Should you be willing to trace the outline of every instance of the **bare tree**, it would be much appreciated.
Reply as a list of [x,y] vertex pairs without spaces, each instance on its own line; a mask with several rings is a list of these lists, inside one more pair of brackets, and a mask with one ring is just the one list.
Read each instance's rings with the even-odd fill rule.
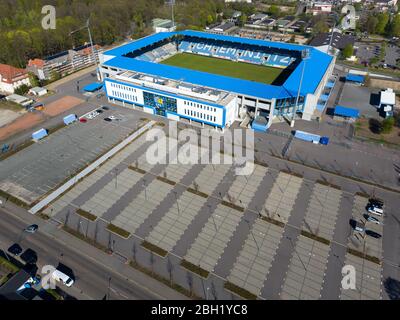
[[136,242],[134,242],[133,245],[132,249],[132,253],[133,259],[135,264],[137,264],[136,256],[137,252]]
[[187,281],[189,288],[190,294],[190,298],[193,294],[193,277],[191,273],[189,272],[187,272],[186,278],[187,276]]
[[153,276],[154,272],[154,267],[155,259],[154,255],[152,251],[150,251],[150,258],[149,256],[151,267],[151,273]]
[[170,285],[172,288],[173,282],[173,273],[174,267],[169,257],[168,256],[167,265],[167,270],[169,274],[170,281]]

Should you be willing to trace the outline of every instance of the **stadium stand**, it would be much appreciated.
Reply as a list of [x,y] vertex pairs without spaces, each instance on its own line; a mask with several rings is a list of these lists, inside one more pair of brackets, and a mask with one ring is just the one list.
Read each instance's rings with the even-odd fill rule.
[[230,46],[222,45],[214,41],[202,42],[191,42],[184,40],[179,44],[179,51],[183,52],[211,56],[213,57],[256,64],[282,68],[288,67],[295,59],[288,55],[284,55],[257,50],[253,50],[248,46]]

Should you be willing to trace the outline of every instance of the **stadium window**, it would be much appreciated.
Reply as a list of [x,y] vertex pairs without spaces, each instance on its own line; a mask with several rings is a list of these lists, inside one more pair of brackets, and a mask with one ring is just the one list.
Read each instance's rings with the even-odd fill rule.
[[216,116],[214,116],[214,122],[216,122]]

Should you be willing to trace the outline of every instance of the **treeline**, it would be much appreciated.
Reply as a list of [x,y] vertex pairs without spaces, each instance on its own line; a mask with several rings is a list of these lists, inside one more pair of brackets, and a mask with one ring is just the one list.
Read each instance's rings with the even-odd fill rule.
[[[81,28],[90,16],[91,29],[94,42],[104,46],[129,37],[137,38],[151,33],[151,20],[157,17],[164,18],[171,18],[171,7],[167,5],[165,0],[18,0],[0,0],[0,63],[10,64],[19,67],[25,67],[28,58],[44,57],[88,42],[88,35],[86,30],[82,30],[70,36],[70,32]],[[186,27],[199,28],[220,20],[223,13],[226,8],[223,0],[177,0],[175,10],[176,21]],[[52,5],[56,7],[57,22],[55,30],[44,30],[41,26],[42,16],[41,11],[44,5]]]
[[373,13],[366,16],[359,22],[358,26],[361,31],[366,32],[370,34],[379,34],[385,36],[400,37],[400,14],[391,15],[387,12],[382,12],[380,13]]

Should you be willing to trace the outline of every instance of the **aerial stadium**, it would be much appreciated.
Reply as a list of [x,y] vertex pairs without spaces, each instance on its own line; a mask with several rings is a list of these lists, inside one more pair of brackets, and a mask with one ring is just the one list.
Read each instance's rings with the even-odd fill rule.
[[335,58],[312,47],[299,45],[258,40],[187,30],[186,31],[158,33],[113,49],[103,53],[100,58],[100,72],[109,101],[175,120],[193,122],[223,130],[238,120],[242,126],[264,131],[269,128],[273,121],[282,121],[286,119],[312,119],[320,97],[331,75]]

